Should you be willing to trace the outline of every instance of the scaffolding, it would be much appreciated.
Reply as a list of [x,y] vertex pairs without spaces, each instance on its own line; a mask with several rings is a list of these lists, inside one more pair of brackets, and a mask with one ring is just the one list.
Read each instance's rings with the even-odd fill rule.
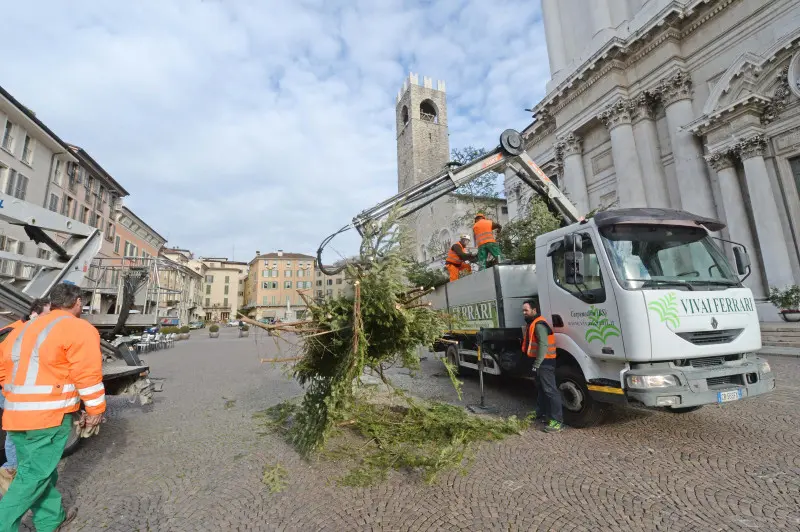
[[85,310],[85,317],[97,327],[108,327],[115,326],[123,309],[123,302],[126,282],[130,283],[129,289],[134,293],[126,323],[130,327],[148,327],[156,325],[164,318],[175,318],[190,317],[190,311],[196,307],[188,278],[189,274],[186,267],[164,257],[143,257],[127,256],[120,258],[112,258],[100,257],[93,260],[83,283],[83,289],[91,294],[89,308]]

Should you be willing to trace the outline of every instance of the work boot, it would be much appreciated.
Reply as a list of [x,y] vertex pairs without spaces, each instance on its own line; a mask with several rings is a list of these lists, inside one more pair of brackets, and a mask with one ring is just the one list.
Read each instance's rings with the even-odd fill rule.
[[65,520],[55,529],[55,532],[60,532],[67,529],[65,528],[76,518],[77,514],[77,508],[74,507],[67,511]]
[[6,468],[0,468],[0,494],[5,495],[10,485],[14,478],[16,473],[16,469],[11,470]]
[[562,423],[555,420],[551,420],[544,428],[544,432],[551,433],[562,432],[564,427]]

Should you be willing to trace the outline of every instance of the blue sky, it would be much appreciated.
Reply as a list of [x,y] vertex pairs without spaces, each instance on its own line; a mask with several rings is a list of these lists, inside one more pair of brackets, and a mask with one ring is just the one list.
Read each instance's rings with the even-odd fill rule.
[[[447,83],[451,147],[494,147],[503,128],[523,128],[531,119],[524,109],[539,101],[549,74],[538,0],[412,1],[376,0],[143,0],[107,3],[103,10],[95,0],[16,2],[3,6],[4,45],[1,84],[67,141],[82,146],[132,193],[125,203],[176,246],[187,247],[204,256],[230,256],[249,261],[258,249],[314,253],[321,239],[346,223],[358,212],[397,192],[394,111],[396,94],[409,70]],[[356,250],[356,235],[335,239],[332,249],[344,254]]]

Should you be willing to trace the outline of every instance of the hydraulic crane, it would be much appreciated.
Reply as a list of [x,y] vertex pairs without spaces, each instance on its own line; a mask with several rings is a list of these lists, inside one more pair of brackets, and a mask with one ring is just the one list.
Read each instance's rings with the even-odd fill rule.
[[582,218],[576,208],[528,155],[524,149],[524,142],[520,133],[512,129],[507,129],[500,135],[500,145],[490,152],[463,165],[455,167],[450,165],[435,175],[402,191],[377,205],[358,214],[351,223],[325,239],[320,246],[317,253],[318,263],[322,271],[330,276],[342,270],[344,266],[330,270],[323,266],[321,255],[324,248],[335,236],[353,227],[363,236],[363,230],[366,225],[381,219],[394,211],[399,219],[405,218],[418,210],[489,172],[497,172],[509,168],[513,169],[518,177],[542,197],[554,211],[558,213],[567,225],[578,221]]

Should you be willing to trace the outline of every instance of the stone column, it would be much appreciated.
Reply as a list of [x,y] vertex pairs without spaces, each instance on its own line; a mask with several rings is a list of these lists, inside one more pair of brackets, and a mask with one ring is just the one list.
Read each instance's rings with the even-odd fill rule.
[[681,203],[680,208],[695,214],[714,218],[718,218],[702,149],[697,138],[691,132],[681,129],[693,121],[694,115],[691,103],[692,90],[691,81],[686,73],[679,72],[673,76],[662,82],[659,88],[659,95],[665,108],[668,127],[674,160],[676,177]]
[[[715,153],[705,157],[711,168],[716,172],[720,186],[724,212],[730,240],[745,246],[751,258],[752,273],[744,283],[754,292],[755,297],[764,297],[764,291],[759,254],[755,244],[738,176],[734,163],[734,156],[729,153]],[[735,268],[731,246],[726,243],[725,248],[732,264]]]
[[567,58],[565,47],[564,34],[562,30],[559,9],[559,0],[542,0],[542,16],[544,25],[551,77],[566,66]]
[[629,102],[619,100],[602,111],[599,118],[609,130],[611,139],[612,153],[617,182],[617,192],[621,207],[647,207],[647,202],[642,177],[641,168],[634,138]]
[[563,158],[563,187],[568,193],[570,199],[581,215],[587,214],[589,210],[589,206],[587,186],[583,163],[582,146],[582,139],[578,136],[571,133],[560,139],[557,144],[557,149],[561,151]]
[[631,108],[633,123],[633,131],[642,172],[643,181],[648,207],[667,208],[680,206],[677,187],[674,192],[678,202],[673,202],[672,194],[667,185],[666,175],[663,167],[655,120],[653,114],[652,99],[649,94],[644,93],[632,101]]
[[775,199],[763,154],[766,147],[766,141],[762,135],[756,135],[740,142],[735,147],[743,163],[745,175],[745,184],[750,200],[756,234],[760,249],[760,253],[768,286],[784,287],[794,283],[790,260],[783,229],[778,213],[778,205]]

